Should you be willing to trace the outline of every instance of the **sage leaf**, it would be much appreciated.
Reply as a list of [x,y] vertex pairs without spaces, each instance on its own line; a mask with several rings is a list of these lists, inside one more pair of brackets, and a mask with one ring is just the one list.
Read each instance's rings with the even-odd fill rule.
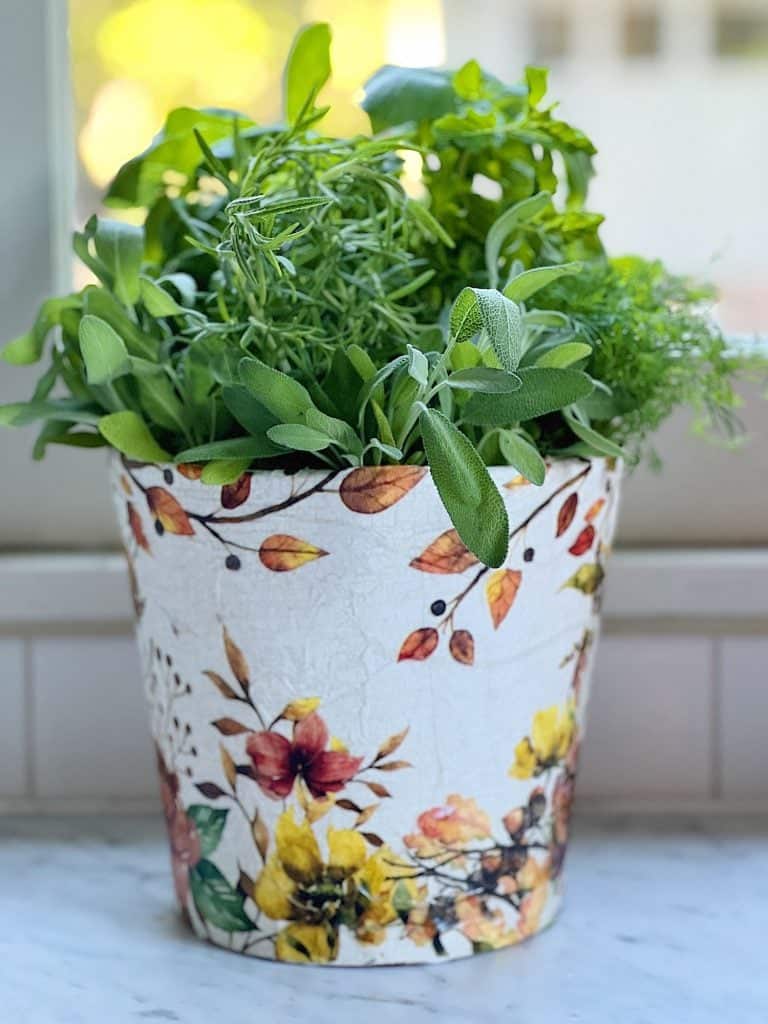
[[489,474],[480,456],[468,438],[449,420],[437,410],[426,408],[421,414],[419,422],[425,451],[435,485],[457,532],[466,546],[485,564],[494,567],[501,565],[508,553],[509,527],[505,505],[498,489]]
[[211,442],[185,449],[175,456],[174,462],[201,462],[211,460],[255,459],[270,458],[284,453],[278,445],[269,440],[267,436],[261,437],[251,436]]
[[113,277],[115,295],[124,305],[131,306],[138,302],[140,295],[140,282],[139,278],[144,246],[144,233],[142,228],[128,223],[98,218],[94,239],[97,256]]
[[308,410],[314,408],[314,404],[306,388],[289,376],[269,366],[257,359],[245,358],[239,362],[239,373],[242,384],[258,399],[260,403],[280,421],[284,423],[298,423],[302,422]]
[[524,326],[518,306],[495,289],[464,288],[458,296],[451,313],[450,326],[452,339],[460,343],[475,335],[481,327],[485,329],[495,354],[505,370],[514,371],[518,365],[523,352]]
[[418,349],[411,345],[407,345],[407,352],[408,359],[407,366],[407,371],[410,377],[416,381],[421,387],[426,387],[428,378],[429,368],[429,364],[426,356]]
[[544,461],[536,448],[515,431],[509,430],[501,430],[498,435],[499,445],[502,455],[510,465],[517,469],[520,474],[531,482],[538,486],[543,484],[546,474],[546,466]]
[[139,279],[141,301],[149,314],[154,317],[161,317],[180,315],[186,312],[163,287],[148,277],[141,275]]
[[12,403],[0,405],[0,426],[21,427],[41,419],[71,423],[76,422],[98,424],[102,415],[91,406],[84,405],[78,400],[70,398],[66,399],[46,400]]
[[564,368],[589,357],[592,353],[592,347],[584,342],[568,342],[551,348],[536,360],[536,367]]
[[498,426],[508,426],[557,411],[590,394],[594,386],[590,377],[578,370],[533,367],[519,370],[518,375],[522,383],[519,390],[511,394],[496,396],[477,394],[472,396],[463,410],[463,416],[466,422],[475,425]]
[[143,419],[136,412],[124,410],[103,416],[98,420],[98,427],[101,434],[112,446],[122,453],[132,458],[147,462],[159,463],[172,461],[170,455],[158,445]]
[[249,434],[258,436],[265,435],[267,430],[277,422],[276,417],[244,387],[234,385],[222,388],[222,399],[226,408],[234,418]]
[[571,276],[578,273],[582,268],[582,264],[578,262],[534,268],[523,272],[516,276],[504,288],[503,293],[506,297],[516,302],[524,301],[537,292],[553,282],[565,276]]
[[279,424],[267,430],[267,437],[277,444],[285,448],[307,452],[316,452],[324,450],[333,443],[333,439],[326,434],[311,427],[301,424]]
[[506,394],[518,390],[522,384],[520,377],[507,371],[490,367],[478,366],[456,371],[446,378],[446,384],[453,389],[482,392],[488,394]]
[[81,353],[86,367],[87,382],[92,385],[106,384],[130,371],[131,367],[130,357],[123,341],[114,329],[105,321],[93,315],[84,315],[80,321],[78,334]]
[[603,455],[619,458],[626,459],[626,453],[620,446],[582,422],[573,412],[566,410],[562,413],[566,421],[575,435],[596,451]]
[[486,237],[485,246],[485,263],[491,287],[496,288],[499,279],[498,264],[501,251],[507,238],[520,224],[531,220],[551,203],[552,196],[549,192],[543,191],[533,196],[522,200],[503,212],[491,226]]
[[206,464],[202,471],[200,478],[201,482],[207,485],[218,486],[225,486],[238,480],[251,465],[252,459],[247,458],[229,459],[215,460]]

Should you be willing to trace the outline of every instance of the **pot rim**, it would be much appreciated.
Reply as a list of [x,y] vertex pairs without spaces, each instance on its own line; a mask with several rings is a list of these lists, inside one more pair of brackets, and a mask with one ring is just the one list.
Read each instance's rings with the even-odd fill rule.
[[[430,467],[426,464],[397,463],[391,465],[373,466],[367,465],[362,467],[348,466],[319,468],[303,467],[288,473],[284,468],[264,469],[248,469],[243,472],[248,475],[261,477],[272,476],[287,476],[301,474],[319,479],[330,474],[348,473],[356,469],[382,471],[405,467],[423,469],[426,473],[431,475]],[[119,465],[126,463],[133,469],[143,469],[151,467],[160,470],[179,471],[180,465],[205,465],[198,463],[160,462],[150,462],[133,459],[110,447],[109,457],[112,462]],[[563,457],[554,456],[544,457],[547,465],[559,464],[586,465],[596,465],[605,464],[612,460],[617,463],[623,461],[610,456],[576,456],[570,455]],[[515,472],[515,467],[509,464],[493,464],[485,467],[490,471]],[[221,486],[214,484],[205,484],[197,477],[185,477],[188,483],[203,483],[203,486]]]

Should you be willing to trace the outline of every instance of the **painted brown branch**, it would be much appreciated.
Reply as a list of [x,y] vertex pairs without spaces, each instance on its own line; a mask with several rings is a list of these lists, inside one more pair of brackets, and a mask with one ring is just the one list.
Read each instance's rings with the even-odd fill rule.
[[[559,486],[520,523],[512,530],[509,536],[510,543],[519,534],[525,530],[560,494],[586,477],[591,470],[591,464],[588,464],[579,472]],[[462,591],[452,599],[449,605],[449,611],[440,624],[441,627],[447,622],[451,621],[458,607],[489,571],[491,567],[483,565]]]
[[311,487],[303,491],[299,491],[282,501],[239,516],[230,516],[212,515],[203,517],[197,516],[193,517],[204,523],[229,524],[236,524],[255,521],[277,512],[285,510],[317,493],[322,493],[328,483],[337,476],[340,470],[334,469]]

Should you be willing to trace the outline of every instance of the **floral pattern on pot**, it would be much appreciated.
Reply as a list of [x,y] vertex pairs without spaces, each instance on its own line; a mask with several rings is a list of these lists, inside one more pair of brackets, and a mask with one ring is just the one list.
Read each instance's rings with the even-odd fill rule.
[[[331,474],[258,473],[216,492],[185,471],[115,460],[116,496],[123,519],[177,900],[195,931],[203,938],[250,955],[303,963],[369,964],[436,961],[513,945],[549,924],[559,903],[604,563],[610,543],[620,471],[605,460],[554,463],[541,490],[525,484],[507,470],[491,470],[510,513],[511,539],[508,563],[494,571],[479,564],[451,530],[427,473],[411,466],[407,475],[371,468]],[[452,576],[462,577],[453,597],[442,589]]]

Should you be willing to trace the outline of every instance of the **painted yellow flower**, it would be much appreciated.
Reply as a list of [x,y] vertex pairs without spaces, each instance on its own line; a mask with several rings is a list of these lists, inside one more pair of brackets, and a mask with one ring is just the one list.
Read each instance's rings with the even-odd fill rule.
[[368,905],[357,921],[356,936],[362,943],[380,944],[386,936],[386,927],[398,918],[412,912],[412,907],[425,904],[427,896],[427,885],[419,885],[413,878],[413,865],[396,857],[388,847],[383,846],[369,859],[355,877],[368,900]]
[[262,913],[273,920],[289,922],[278,934],[275,947],[277,959],[295,962],[326,962],[337,958],[339,935],[342,924],[354,930],[363,941],[375,942],[383,940],[382,929],[398,917],[393,902],[394,887],[399,881],[395,867],[387,863],[388,852],[385,847],[369,858],[365,841],[360,833],[354,830],[329,828],[327,832],[327,855],[324,859],[309,821],[296,822],[293,810],[289,809],[280,816],[275,831],[275,851],[268,859],[254,886],[253,898]]
[[503,912],[500,908],[491,909],[484,898],[476,895],[466,895],[458,898],[455,905],[460,931],[475,946],[491,949],[501,948],[520,941],[520,934],[517,929],[508,925]]
[[515,760],[509,771],[511,777],[523,780],[531,778],[556,765],[566,757],[574,740],[575,728],[574,707],[570,701],[564,705],[554,705],[535,713],[530,735],[522,739],[515,748]]

